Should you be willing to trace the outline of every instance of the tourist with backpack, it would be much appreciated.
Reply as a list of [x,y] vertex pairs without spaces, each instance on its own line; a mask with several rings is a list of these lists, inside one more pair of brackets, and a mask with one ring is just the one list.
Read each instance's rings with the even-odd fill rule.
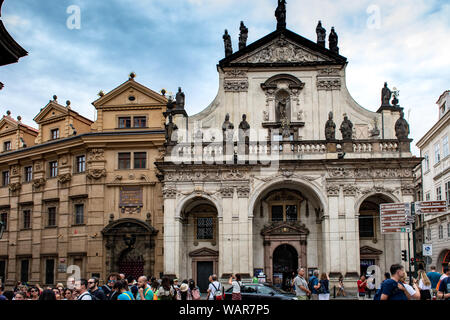
[[143,276],[142,276],[138,278],[138,293],[136,297],[136,300],[153,300],[154,293],[153,292],[151,289],[151,288],[147,281],[147,277]]
[[189,290],[192,297],[192,300],[201,300],[201,294],[199,289],[196,285],[194,280],[190,279],[189,282]]
[[98,287],[99,283],[99,279],[95,277],[90,279],[89,279],[88,283],[89,287],[89,291],[92,296],[96,298],[93,300],[107,300],[105,293]]
[[115,289],[120,293],[117,298],[117,300],[133,301],[135,299],[131,291],[129,291],[128,282],[125,280],[118,280],[115,285]]
[[211,276],[211,282],[207,291],[208,293],[208,299],[206,300],[223,300],[223,289],[221,283],[217,281],[217,274],[216,276],[215,274]]
[[162,279],[162,282],[157,295],[159,299],[160,300],[164,301],[165,300],[173,300],[175,296],[176,298],[176,293],[171,284],[169,278],[166,277]]
[[238,301],[242,300],[241,291],[242,284],[241,280],[241,276],[240,274],[236,274],[234,277],[232,274],[229,280],[229,284],[232,285],[232,300],[234,300]]
[[317,290],[318,292],[318,300],[330,300],[329,281],[328,277],[326,273],[322,273],[318,284],[319,286]]
[[310,291],[311,291],[310,299],[313,300],[318,300],[318,293],[317,289],[319,288],[319,278],[318,280],[319,275],[319,271],[317,270],[315,270],[312,277],[309,280],[308,286]]
[[78,296],[77,300],[86,301],[93,300],[92,295],[89,293],[88,288],[88,281],[85,279],[81,279],[77,285],[76,290],[78,294]]
[[[390,267],[391,278],[384,281],[381,286],[379,299],[384,301],[389,300],[404,300],[402,301],[409,300],[403,290],[403,286],[400,282],[405,275],[404,267],[400,264],[395,264]],[[377,296],[374,300],[378,300]]]

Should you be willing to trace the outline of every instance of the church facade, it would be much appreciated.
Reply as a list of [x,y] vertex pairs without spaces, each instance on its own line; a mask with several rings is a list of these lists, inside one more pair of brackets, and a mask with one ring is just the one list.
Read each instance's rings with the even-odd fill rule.
[[204,290],[209,275],[214,273],[225,281],[232,274],[241,273],[246,279],[263,271],[267,281],[284,287],[298,268],[303,267],[311,274],[314,269],[329,273],[332,282],[343,276],[349,287],[355,287],[357,278],[371,265],[378,265],[383,273],[389,270],[390,264],[401,262],[401,251],[407,248],[407,234],[381,234],[379,208],[382,203],[412,202],[414,198],[413,168],[421,162],[410,153],[409,126],[403,118],[403,113],[396,95],[385,84],[379,110],[373,113],[359,105],[351,96],[346,86],[347,59],[339,54],[337,32],[332,28],[326,48],[326,31],[320,22],[317,28],[318,41],[313,42],[287,29],[285,1],[279,1],[276,31],[247,46],[248,29],[242,22],[238,51],[234,52],[228,31],[224,31],[225,57],[218,63],[219,91],[213,102],[199,114],[187,116],[183,109],[184,95],[179,92],[175,101],[169,101],[166,116],[170,119],[166,125],[166,154],[164,160],[155,164],[161,173],[164,201],[164,273],[179,278],[193,278]]

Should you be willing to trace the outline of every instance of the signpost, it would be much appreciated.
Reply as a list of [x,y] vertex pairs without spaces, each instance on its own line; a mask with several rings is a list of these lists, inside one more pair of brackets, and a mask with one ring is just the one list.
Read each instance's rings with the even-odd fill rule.
[[397,204],[380,204],[380,218],[381,230],[382,234],[403,233],[411,233],[411,224],[414,219],[411,214],[411,203],[399,203]]
[[426,256],[431,257],[432,255],[432,245],[430,244],[424,244],[423,247],[423,256]]
[[416,202],[415,204],[415,208],[416,214],[437,214],[446,213],[448,209],[447,201],[427,201],[425,202]]

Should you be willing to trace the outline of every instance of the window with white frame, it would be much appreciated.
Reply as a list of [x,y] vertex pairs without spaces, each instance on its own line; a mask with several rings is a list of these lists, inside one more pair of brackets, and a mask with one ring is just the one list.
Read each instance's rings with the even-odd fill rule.
[[438,200],[438,201],[442,200],[442,189],[440,186],[436,188],[436,200]]
[[432,235],[431,228],[428,228],[427,231],[427,240],[430,241],[432,240]]
[[429,154],[427,153],[425,153],[423,163],[424,168],[424,172],[428,172],[430,168],[429,163],[430,165],[429,160]]
[[439,225],[439,239],[443,239],[443,225]]
[[431,201],[431,192],[427,192],[425,196],[425,201]]
[[440,145],[439,143],[434,146],[435,153],[435,157],[434,162],[435,164],[439,163],[441,159],[440,156]]
[[448,136],[445,136],[443,139],[442,144],[443,142],[443,158],[445,158],[450,155],[449,145]]

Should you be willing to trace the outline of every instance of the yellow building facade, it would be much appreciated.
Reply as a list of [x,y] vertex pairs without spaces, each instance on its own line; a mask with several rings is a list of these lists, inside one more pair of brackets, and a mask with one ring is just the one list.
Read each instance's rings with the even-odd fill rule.
[[154,162],[163,159],[164,153],[165,133],[164,129],[167,98],[138,83],[131,74],[129,80],[107,94],[99,93],[99,99],[92,103],[97,111],[97,121],[92,121],[73,111],[69,100],[64,106],[59,103],[56,96],[34,118],[39,127],[38,131],[12,118],[10,112],[0,120],[0,141],[2,149],[0,155],[0,170],[2,179],[0,187],[0,218],[6,225],[0,244],[0,277],[7,286],[13,286],[17,280],[32,284],[53,285],[59,282],[65,282],[71,274],[86,278],[97,276],[104,281],[109,272],[121,272],[130,275],[158,275],[163,272],[163,219],[162,192]]

